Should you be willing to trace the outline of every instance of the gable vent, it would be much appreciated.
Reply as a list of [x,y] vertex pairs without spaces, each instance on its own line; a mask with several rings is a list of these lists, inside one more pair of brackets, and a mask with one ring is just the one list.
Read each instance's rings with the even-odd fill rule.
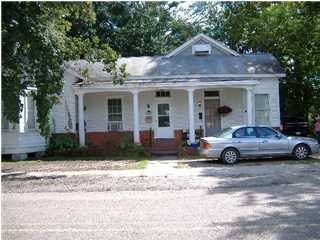
[[193,45],[192,48],[192,54],[194,55],[201,56],[210,55],[211,53],[211,45],[207,44],[196,44],[198,45]]

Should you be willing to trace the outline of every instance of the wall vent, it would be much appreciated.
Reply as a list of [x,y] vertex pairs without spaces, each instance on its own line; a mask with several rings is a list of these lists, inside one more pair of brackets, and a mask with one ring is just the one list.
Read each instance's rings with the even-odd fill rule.
[[210,55],[211,53],[211,45],[209,44],[196,44],[198,45],[193,45],[192,48],[192,54],[198,56],[203,56]]

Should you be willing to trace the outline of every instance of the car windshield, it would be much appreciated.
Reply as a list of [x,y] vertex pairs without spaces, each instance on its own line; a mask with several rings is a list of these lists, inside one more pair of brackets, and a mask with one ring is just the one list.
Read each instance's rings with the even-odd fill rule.
[[227,128],[223,130],[221,130],[223,131],[216,135],[218,136],[215,137],[222,138],[232,138],[232,134],[233,130],[232,128]]

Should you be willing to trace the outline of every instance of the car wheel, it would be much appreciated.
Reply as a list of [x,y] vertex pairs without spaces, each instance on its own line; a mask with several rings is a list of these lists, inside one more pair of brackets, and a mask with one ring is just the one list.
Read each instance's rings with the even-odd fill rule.
[[239,154],[237,150],[233,148],[228,148],[224,150],[221,156],[222,161],[227,164],[234,164],[238,162],[239,160]]
[[293,153],[294,157],[298,160],[302,160],[307,159],[307,158],[309,154],[309,149],[307,145],[303,144],[300,144],[298,145],[294,148]]

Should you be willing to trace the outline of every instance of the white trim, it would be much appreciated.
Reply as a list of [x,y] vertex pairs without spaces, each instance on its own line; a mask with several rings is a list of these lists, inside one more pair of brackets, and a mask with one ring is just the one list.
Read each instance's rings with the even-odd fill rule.
[[123,111],[124,107],[123,95],[111,95],[113,96],[108,95],[107,97],[106,95],[106,126],[105,124],[106,128],[106,132],[113,132],[108,130],[109,119],[108,104],[108,100],[111,99],[120,99],[121,101],[121,115],[122,129],[118,131],[124,131],[124,115]]
[[84,94],[82,93],[77,93],[78,97],[78,126],[79,142],[80,146],[85,146],[85,138],[86,132],[85,134],[84,117]]
[[[258,95],[267,95],[268,103],[268,109],[263,110],[265,111],[268,111],[268,121],[267,125],[270,126],[271,126],[271,114],[270,97],[270,93],[253,93],[253,118],[256,125],[256,97]],[[261,125],[260,123],[259,125]],[[264,123],[263,125],[265,125]]]
[[[140,92],[145,91],[153,91],[166,88],[172,90],[186,90],[190,88],[195,89],[193,90],[208,88],[216,87],[223,88],[247,88],[248,86],[255,85],[259,84],[259,81],[255,80],[250,80],[248,81],[223,81],[207,83],[208,82],[180,83],[172,83],[174,84],[166,83],[157,83],[153,85],[146,84],[142,84],[138,86]],[[113,85],[112,83],[108,84],[104,83],[97,83],[97,84],[85,87],[73,86],[73,88],[76,94],[79,93],[105,92],[132,92],[133,88],[137,88],[137,85],[131,85],[127,84],[123,85]]]
[[[36,131],[38,130],[37,125],[37,117],[36,104],[34,99],[32,95],[30,94],[29,94],[25,97],[26,101],[25,99],[26,105],[26,117],[25,119],[26,123],[25,121],[26,132],[29,131]],[[30,107],[28,103],[28,97],[31,97],[32,98],[32,102],[34,107],[33,116],[34,114],[34,126],[33,128],[29,128],[29,111]]]
[[168,54],[167,53],[166,57],[170,57],[178,55],[181,52],[195,42],[201,39],[201,38],[210,42],[211,43],[220,50],[226,53],[228,53],[235,56],[240,56],[240,54],[233,50],[221,43],[209,37],[204,34],[200,33],[193,38],[183,44],[179,47],[175,49]]
[[[158,128],[158,104],[164,103],[168,103],[169,105],[169,109],[170,113],[169,117],[170,121],[170,126],[174,137],[175,124],[174,119],[175,116],[174,115],[174,98],[173,93],[171,90],[165,89],[156,89],[152,90],[149,90],[152,92],[153,90],[153,104],[154,102],[153,110],[155,114],[155,120],[157,120],[153,123],[153,127],[155,131],[154,139],[155,137],[156,139],[156,132]],[[155,92],[158,90],[166,90],[170,91],[170,97],[156,97],[156,96]]]
[[[156,79],[172,79],[172,81],[177,81],[181,78],[183,82],[186,82],[186,79],[195,80],[197,80],[205,78],[275,78],[284,77],[287,75],[283,73],[272,73],[254,74],[244,73],[242,74],[199,74],[179,75],[169,75],[171,76],[163,75],[142,76],[132,76],[128,77],[129,81],[132,82],[140,82],[144,80],[148,80],[150,81]],[[137,81],[132,81],[135,80]]]

